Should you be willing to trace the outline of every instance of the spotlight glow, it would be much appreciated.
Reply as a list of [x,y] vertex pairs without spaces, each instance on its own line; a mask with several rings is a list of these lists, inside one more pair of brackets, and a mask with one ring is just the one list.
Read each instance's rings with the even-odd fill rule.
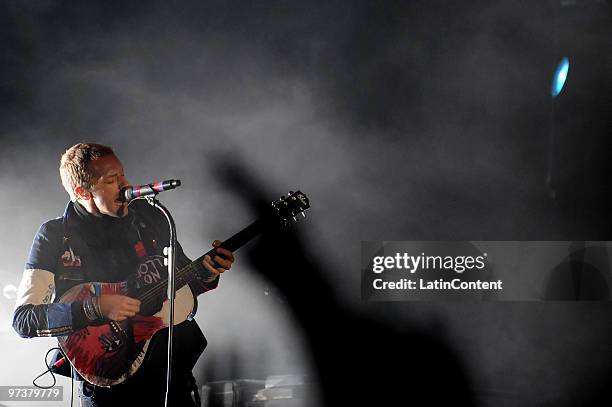
[[568,73],[569,69],[569,59],[564,56],[558,65],[554,75],[551,90],[551,95],[553,98],[559,95],[562,90],[567,78]]

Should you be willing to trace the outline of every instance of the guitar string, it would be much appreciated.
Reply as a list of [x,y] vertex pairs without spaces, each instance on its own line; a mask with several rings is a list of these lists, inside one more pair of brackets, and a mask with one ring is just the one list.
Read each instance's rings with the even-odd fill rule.
[[[149,289],[139,297],[140,301],[148,304],[164,293],[159,291],[161,291],[165,286],[167,289],[168,279],[165,279],[159,283]],[[212,256],[213,254],[217,255],[213,249],[197,259],[193,262],[178,271],[176,276],[178,280],[183,277],[187,277],[191,273],[197,271],[195,270],[196,264],[200,262],[203,257],[207,255]],[[234,236],[223,243],[228,244]],[[185,282],[181,287],[186,284]]]
[[[161,291],[165,286],[167,290],[168,278],[159,283],[149,289],[139,297],[140,301],[146,303],[144,304],[149,304],[151,300],[155,300],[157,296],[158,297],[163,294]],[[211,256],[215,254],[213,249],[197,259],[193,262],[178,271],[176,275],[177,279],[184,277],[186,277],[191,273],[196,271],[195,269],[196,265],[200,262],[203,257],[207,255]],[[228,244],[234,236],[223,243]],[[184,285],[188,283],[182,284]]]
[[[162,288],[168,284],[168,280],[166,278],[165,280],[147,290],[142,296],[139,296],[141,302],[147,302],[154,299],[163,293],[159,292]],[[212,257],[214,253],[214,248],[208,252],[185,267],[177,272],[177,277],[181,276],[181,272],[185,271],[184,275],[192,271],[196,263],[200,261],[204,256],[208,255]],[[224,244],[228,244],[229,243],[238,236],[242,232],[240,232],[225,241]],[[304,212],[305,208],[291,214],[295,215]],[[251,226],[258,222],[257,221],[250,225]],[[283,217],[280,218],[284,219]]]
[[[163,294],[161,291],[165,285],[167,289],[168,280],[167,279],[148,289],[143,295],[139,296],[142,303],[149,304],[150,300],[154,300],[158,297]],[[176,277],[178,279],[185,277],[187,277],[190,272],[194,271],[195,262],[193,262],[177,272]]]
[[[139,298],[143,303],[148,304],[153,300],[154,300],[164,293],[158,292],[166,286],[167,289],[168,280],[166,278],[165,280],[152,287],[146,291],[143,295],[139,296]],[[194,271],[193,269],[198,261],[205,256],[208,255],[212,256],[213,249],[185,267],[177,272],[177,278],[181,278],[185,276]],[[227,243],[236,236],[232,236],[233,237],[229,239],[223,243]],[[302,211],[296,212],[299,214],[305,210],[300,210]],[[181,287],[186,284],[185,282]]]
[[[165,287],[167,289],[168,282],[167,278],[156,285],[150,288],[138,298],[145,304],[150,304],[150,300],[151,301],[164,294],[160,291]],[[180,284],[180,279],[185,277],[189,277],[189,274],[193,273],[198,270],[196,270],[197,265],[205,255],[210,255],[210,253],[207,253],[203,256],[202,256],[183,268],[177,271],[176,277]],[[184,282],[179,289],[186,284],[189,282]]]

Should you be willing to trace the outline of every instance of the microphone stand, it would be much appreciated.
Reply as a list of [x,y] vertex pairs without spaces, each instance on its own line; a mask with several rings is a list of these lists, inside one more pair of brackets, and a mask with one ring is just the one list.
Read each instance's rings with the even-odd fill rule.
[[164,206],[155,198],[157,193],[152,196],[147,196],[146,199],[148,203],[162,212],[168,221],[170,228],[170,235],[169,246],[164,248],[164,262],[168,269],[168,291],[167,296],[170,304],[167,359],[167,375],[166,382],[165,405],[167,407],[169,406],[169,398],[171,378],[171,373],[173,350],[174,313],[175,285],[175,264],[176,230],[174,221],[168,209]]

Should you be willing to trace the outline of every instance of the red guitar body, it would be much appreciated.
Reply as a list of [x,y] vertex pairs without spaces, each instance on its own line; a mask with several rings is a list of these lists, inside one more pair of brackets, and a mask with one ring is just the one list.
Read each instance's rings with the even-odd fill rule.
[[[161,329],[168,327],[167,319],[169,301],[166,300],[159,312],[151,316],[138,315],[120,322],[112,321],[96,326],[89,326],[68,336],[59,337],[59,343],[64,353],[81,376],[91,383],[106,387],[123,382],[135,373],[144,361],[149,343],[154,334]],[[60,299],[59,303],[69,303],[75,301],[82,301],[93,296],[98,296],[104,294],[116,294],[127,295],[127,282],[113,283],[94,283],[79,284],[66,292]],[[176,292],[175,305],[175,325],[185,321],[193,309],[194,301],[190,288],[186,285]]]

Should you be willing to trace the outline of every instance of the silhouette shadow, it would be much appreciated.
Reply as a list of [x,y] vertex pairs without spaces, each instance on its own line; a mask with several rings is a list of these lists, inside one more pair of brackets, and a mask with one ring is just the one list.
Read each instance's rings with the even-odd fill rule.
[[[241,255],[241,261],[249,261],[255,270],[271,281],[282,294],[284,303],[290,308],[301,327],[320,383],[323,401],[326,406],[353,405],[369,405],[386,406],[424,399],[429,406],[450,402],[454,405],[474,405],[467,374],[450,349],[441,339],[416,332],[407,332],[353,311],[338,303],[333,289],[325,278],[330,272],[317,262],[318,253],[311,252],[292,229],[284,230],[271,226],[262,236],[245,248]],[[233,160],[220,160],[212,165],[220,182],[262,217],[269,209],[270,197],[277,194],[269,194],[263,185],[246,169]],[[314,208],[322,206],[323,202],[311,202]]]

